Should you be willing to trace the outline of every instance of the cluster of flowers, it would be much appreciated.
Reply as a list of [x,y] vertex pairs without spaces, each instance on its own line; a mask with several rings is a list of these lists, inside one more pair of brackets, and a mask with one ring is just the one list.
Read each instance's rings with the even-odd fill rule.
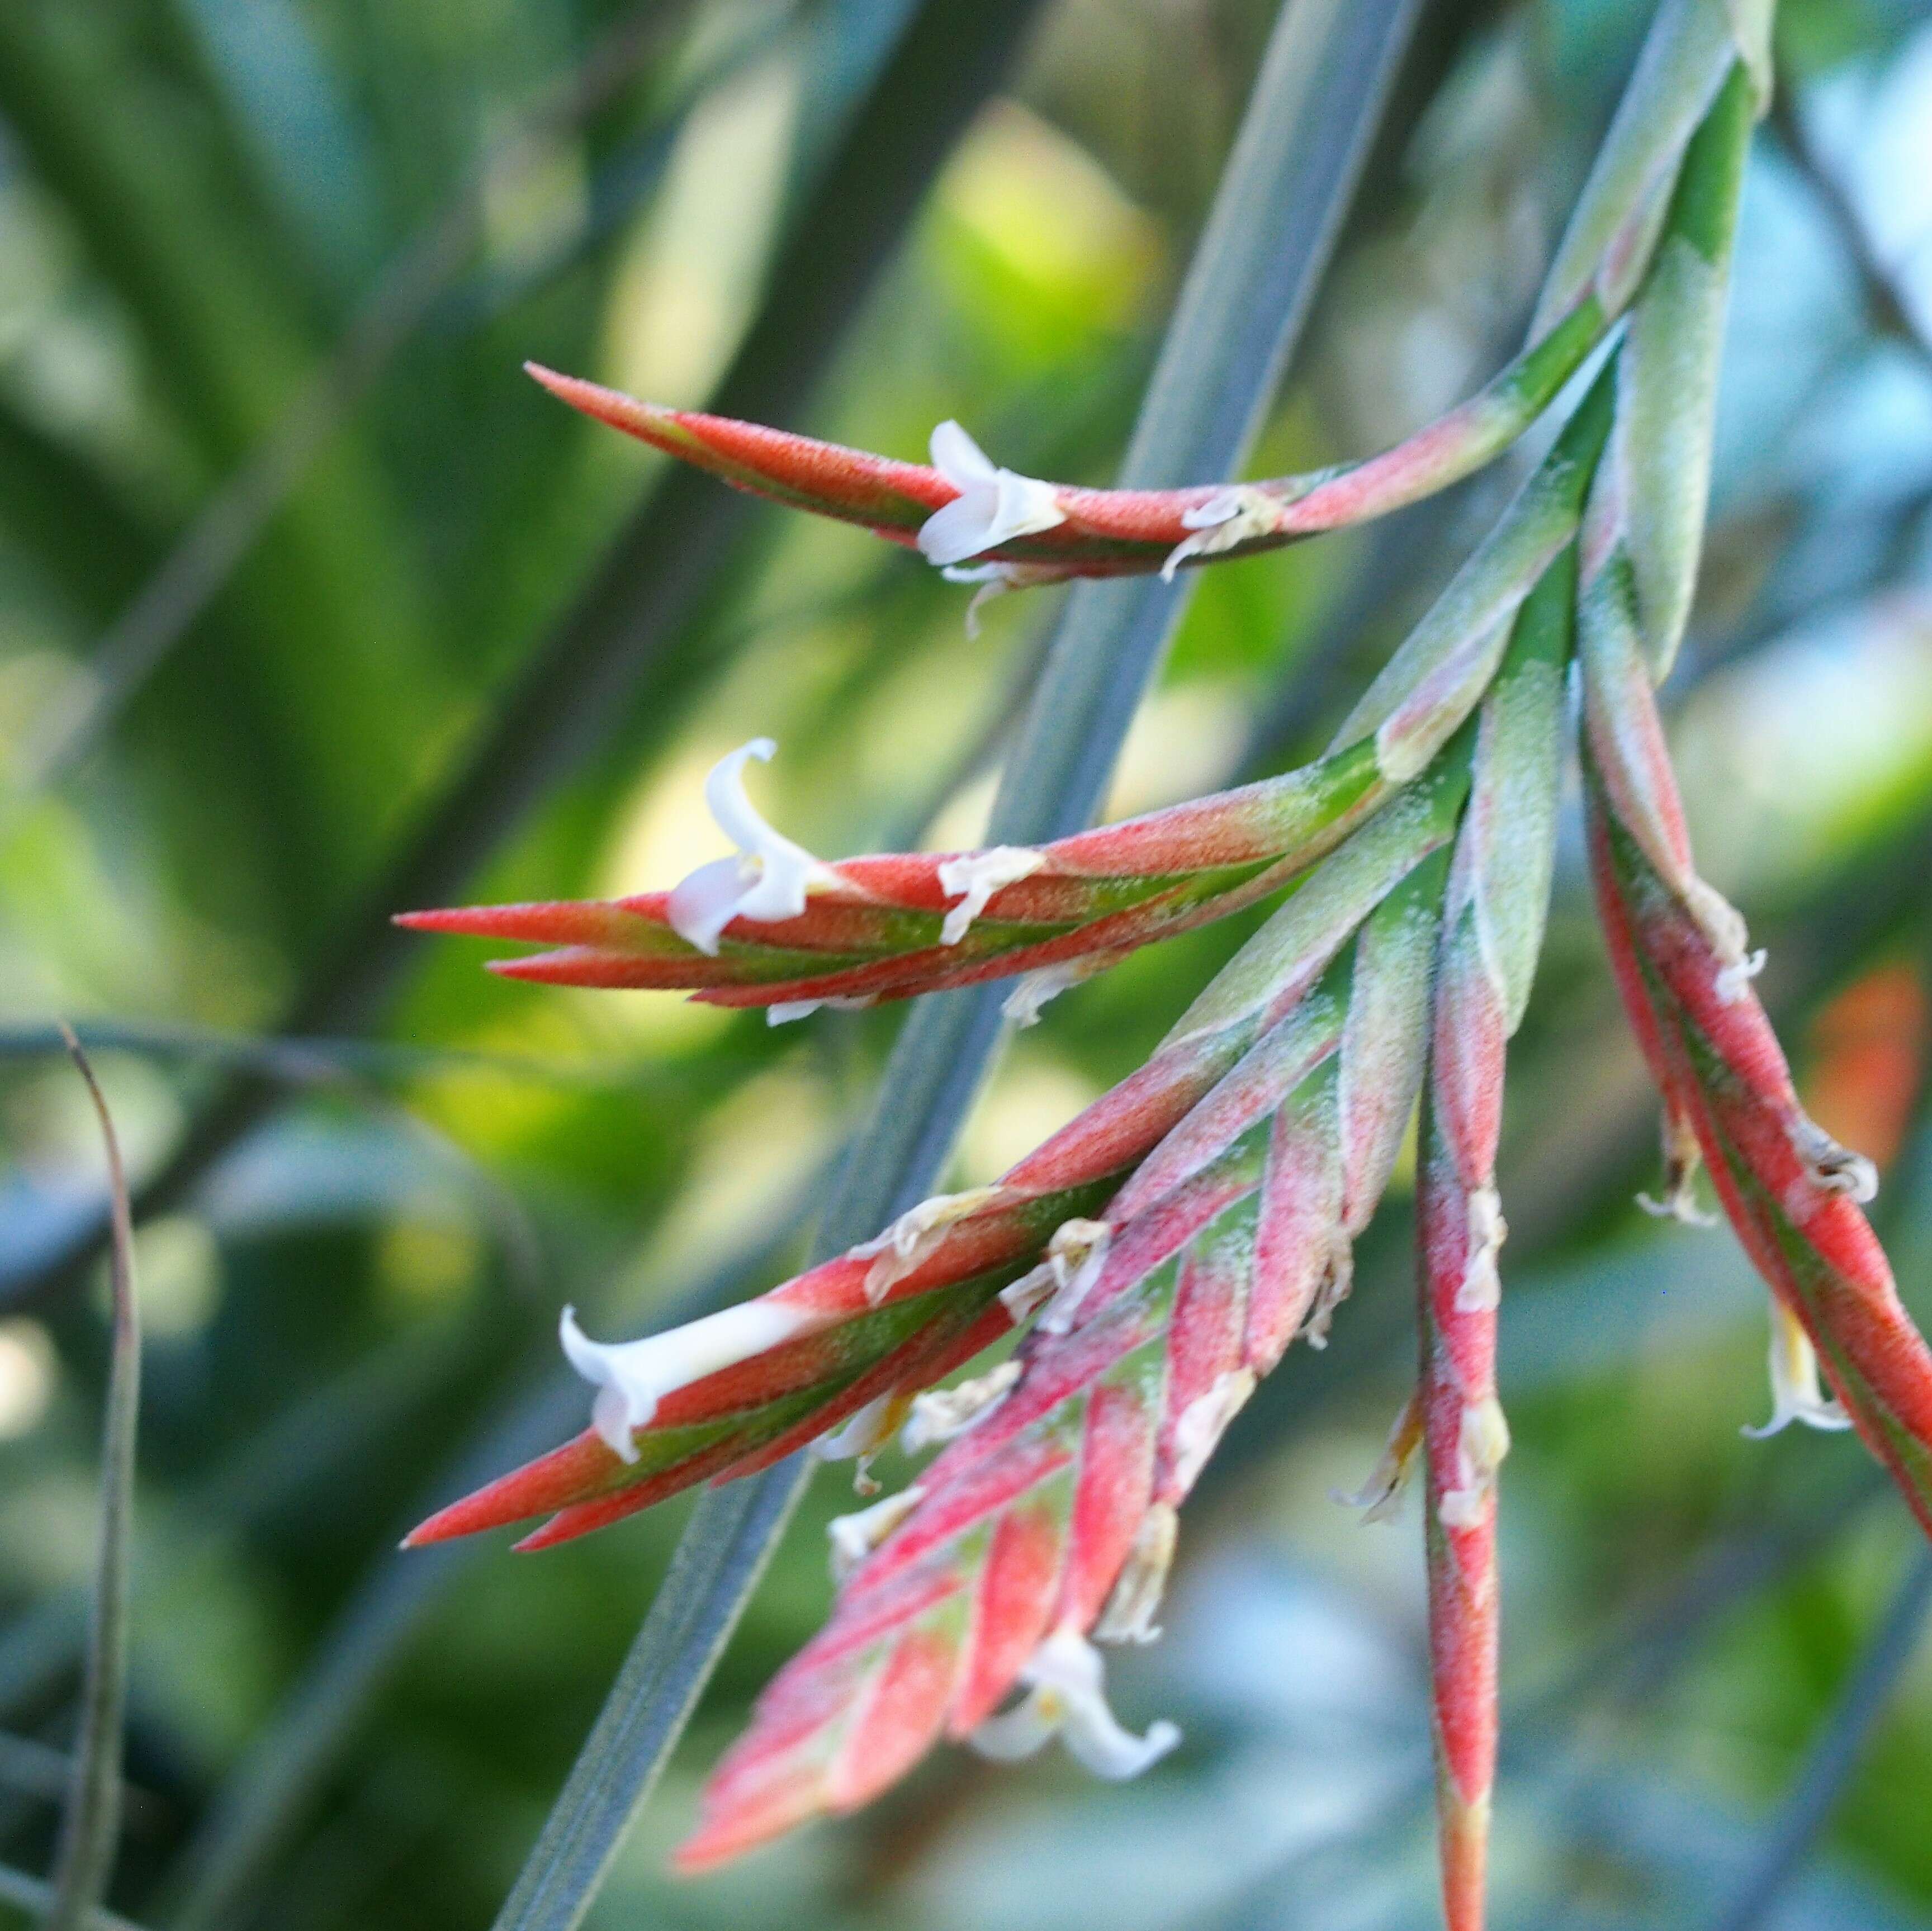
[[[1390,510],[1488,462],[1569,390],[1582,391],[1540,466],[1314,764],[1283,777],[1042,846],[820,862],[764,823],[742,788],[752,743],[717,767],[707,796],[739,850],[664,894],[410,915],[412,925],[547,944],[498,970],[569,985],[672,988],[781,1018],[1015,975],[1014,1016],[1141,945],[1292,889],[1142,1067],[991,1186],[926,1201],[872,1240],[741,1306],[645,1340],[599,1346],[563,1317],[569,1359],[598,1390],[586,1432],[425,1522],[417,1543],[545,1516],[520,1547],[544,1546],[609,1522],[694,1483],[749,1474],[802,1447],[866,1462],[896,1434],[910,1452],[945,1444],[914,1483],[834,1525],[838,1602],[825,1630],[776,1680],[711,1783],[682,1867],[698,1869],[878,1795],[944,1735],[1012,1758],[1054,1736],[1102,1775],[1132,1775],[1176,1741],[1169,1725],[1132,1737],[1108,1713],[1097,1642],[1150,1640],[1184,1499],[1232,1417],[1298,1334],[1318,1347],[1350,1283],[1350,1244],[1372,1216],[1419,1104],[1420,1373],[1363,1504],[1384,1513],[1418,1459],[1424,1474],[1445,1905],[1452,1931],[1480,1925],[1496,1737],[1497,1475],[1509,1441],[1494,1376],[1504,1221],[1494,1178],[1507,1042],[1523,1012],[1542,940],[1565,739],[1580,711],[1592,865],[1618,982],[1666,1102],[1668,1210],[1688,1215],[1699,1155],[1773,1296],[1774,1420],[1856,1428],[1932,1530],[1932,1357],[1905,1315],[1863,1213],[1872,1171],[1805,1118],[1758,1000],[1742,920],[1695,872],[1652,697],[1684,629],[1701,539],[1720,333],[1744,156],[1768,94],[1768,3],[1666,0],[1551,273],[1528,349],[1476,399],[1380,457],[1312,477],[1156,493],[1069,489],[995,468],[955,424],[940,426],[928,469],[541,376],[568,400],[741,487],[865,526],[993,585],[1204,565]],[[1023,1336],[1001,1366],[950,1387],[946,1378],[1017,1329]]]

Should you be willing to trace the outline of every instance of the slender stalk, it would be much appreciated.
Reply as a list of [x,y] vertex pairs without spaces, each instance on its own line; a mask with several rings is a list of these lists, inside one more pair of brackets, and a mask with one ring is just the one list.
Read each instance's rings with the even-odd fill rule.
[[[1416,13],[1418,0],[1292,0],[1282,12],[1144,407],[1124,472],[1136,483],[1229,473],[1239,463],[1305,317]],[[668,1577],[521,1876],[497,1919],[497,1931],[560,1931],[581,1923],[630,1823],[647,1798],[806,1482],[806,1465],[798,1458],[704,1498],[687,1530]],[[1075,829],[1092,815],[1136,708],[1183,608],[1187,587],[1156,578],[1079,585],[1071,594],[992,814],[994,840],[1034,842]],[[927,1000],[902,1032],[883,1082],[886,1101],[848,1161],[820,1233],[821,1253],[864,1237],[926,1192],[940,1170],[998,1036],[996,995],[976,988]]]
[[86,1055],[71,1030],[62,1028],[68,1049],[88,1090],[101,1133],[109,1173],[112,1230],[111,1262],[112,1338],[102,1451],[101,1506],[88,1641],[83,1669],[80,1717],[52,1892],[41,1921],[44,1931],[82,1931],[105,1897],[117,1854],[122,1810],[122,1734],[126,1690],[130,1553],[140,1369],[140,1333],[134,1283],[131,1216],[124,1169],[112,1120]]

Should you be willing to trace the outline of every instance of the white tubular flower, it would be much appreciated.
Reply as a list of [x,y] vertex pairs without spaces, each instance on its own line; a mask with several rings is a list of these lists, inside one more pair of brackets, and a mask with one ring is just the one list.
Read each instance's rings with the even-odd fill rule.
[[648,1425],[664,1395],[790,1340],[808,1326],[808,1316],[766,1298],[742,1303],[658,1335],[621,1344],[596,1344],[582,1333],[572,1306],[562,1309],[559,1330],[562,1349],[575,1372],[598,1390],[592,1405],[592,1426],[608,1445],[626,1463],[638,1459],[633,1432]]
[[994,466],[956,421],[938,424],[932,433],[930,448],[933,465],[961,493],[928,519],[918,532],[917,546],[929,562],[941,566],[957,565],[1014,538],[1051,529],[1066,520],[1052,484]]
[[831,1573],[835,1586],[842,1586],[859,1566],[924,1499],[925,1490],[916,1485],[887,1497],[864,1510],[832,1519],[827,1524]]
[[1496,1473],[1510,1445],[1508,1424],[1500,1404],[1493,1397],[1465,1406],[1462,1414],[1456,1454],[1456,1486],[1442,1495],[1437,1512],[1445,1528],[1469,1529],[1480,1525],[1485,1504],[1494,1486]]
[[740,848],[735,856],[711,861],[690,873],[670,893],[667,916],[671,928],[698,950],[716,956],[724,928],[737,916],[766,923],[801,916],[810,885],[829,876],[826,867],[766,823],[749,802],[742,781],[744,766],[752,758],[769,762],[777,749],[772,739],[752,739],[718,761],[704,781],[705,801],[719,826]]
[[1174,548],[1165,560],[1160,573],[1164,580],[1172,581],[1180,563],[1193,556],[1219,555],[1244,543],[1271,534],[1279,527],[1280,505],[1275,499],[1250,485],[1235,485],[1223,490],[1181,516],[1183,525],[1196,532]]
[[910,1416],[901,1434],[901,1447],[908,1455],[953,1440],[986,1418],[1002,1402],[1022,1376],[1022,1367],[1019,1361],[1010,1360],[985,1374],[960,1384],[954,1388],[931,1390],[916,1396],[911,1402]]
[[943,892],[950,898],[958,897],[960,901],[948,910],[941,929],[940,943],[949,947],[958,943],[998,891],[1034,874],[1045,862],[1045,853],[1032,848],[1003,845],[948,859],[938,867],[936,877]]
[[1029,1694],[1015,1709],[987,1719],[971,1732],[968,1741],[980,1754],[997,1762],[1012,1762],[1033,1756],[1057,1735],[1075,1759],[1096,1776],[1115,1782],[1136,1777],[1173,1749],[1181,1741],[1179,1729],[1169,1721],[1157,1721],[1140,1738],[1122,1728],[1105,1701],[1103,1660],[1099,1651],[1074,1629],[1063,1627],[1046,1639],[1020,1674]]
[[1750,1439],[1761,1440],[1777,1434],[1793,1422],[1827,1432],[1841,1431],[1852,1426],[1850,1417],[1835,1400],[1826,1396],[1821,1387],[1816,1354],[1802,1324],[1781,1303],[1772,1300],[1768,1361],[1773,1405],[1772,1416],[1763,1426],[1744,1428],[1741,1432]]

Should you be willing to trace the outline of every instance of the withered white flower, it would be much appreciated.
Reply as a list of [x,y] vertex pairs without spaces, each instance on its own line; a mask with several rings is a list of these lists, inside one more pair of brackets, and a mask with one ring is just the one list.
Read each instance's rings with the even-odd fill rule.
[[949,946],[958,944],[996,892],[1034,874],[1046,861],[1044,853],[1034,848],[1000,845],[985,850],[962,854],[944,861],[937,869],[938,883],[949,898],[958,896],[958,902],[949,909],[941,928],[940,944]]
[[830,1565],[834,1585],[842,1585],[860,1565],[911,1513],[924,1498],[925,1489],[916,1485],[886,1497],[863,1510],[832,1518],[827,1524]]
[[1139,1738],[1123,1728],[1106,1702],[1103,1661],[1100,1651],[1075,1629],[1063,1627],[1046,1639],[1020,1674],[1028,1694],[1016,1708],[987,1719],[972,1732],[968,1741],[979,1753],[994,1761],[1010,1762],[1033,1756],[1056,1735],[1076,1760],[1097,1777],[1123,1781],[1139,1775],[1180,1742],[1181,1732],[1170,1721],[1156,1721]]
[[592,1424],[602,1439],[627,1463],[639,1459],[632,1435],[652,1420],[659,1400],[674,1390],[790,1340],[808,1324],[797,1310],[766,1300],[755,1300],[726,1309],[659,1334],[627,1342],[602,1345],[590,1340],[578,1327],[572,1306],[563,1309],[560,1323],[560,1344],[573,1369],[598,1390],[592,1404]]
[[1051,529],[1066,520],[1052,484],[994,466],[958,422],[949,420],[936,426],[929,442],[933,465],[961,493],[928,519],[918,531],[917,546],[929,562],[941,566],[959,564],[1015,538]]
[[1473,1528],[1481,1522],[1485,1504],[1495,1485],[1496,1476],[1510,1447],[1510,1436],[1503,1409],[1492,1396],[1463,1408],[1457,1440],[1456,1486],[1444,1492],[1438,1507],[1438,1516],[1445,1527],[1458,1529]]
[[801,916],[811,884],[831,876],[819,860],[769,826],[752,805],[744,790],[742,772],[748,759],[770,761],[777,748],[772,739],[753,739],[718,761],[704,784],[706,802],[718,825],[739,847],[736,855],[710,862],[691,872],[670,893],[666,917],[673,930],[700,952],[716,956],[723,930],[736,917],[767,923]]
[[1219,555],[1240,544],[1273,533],[1280,526],[1280,504],[1266,493],[1249,485],[1233,485],[1224,490],[1182,514],[1183,525],[1196,532],[1174,547],[1164,561],[1160,574],[1164,580],[1172,581],[1180,564],[1193,556]]
[[901,1447],[909,1455],[954,1439],[987,1418],[1020,1380],[1023,1368],[1018,1360],[1009,1360],[985,1374],[948,1388],[929,1390],[917,1395],[910,1403],[909,1417],[901,1433]]
[[1826,1396],[1821,1386],[1817,1355],[1801,1322],[1779,1301],[1771,1302],[1771,1330],[1768,1360],[1774,1408],[1770,1420],[1760,1427],[1744,1427],[1741,1432],[1751,1439],[1766,1439],[1795,1422],[1822,1431],[1837,1432],[1851,1427],[1851,1418],[1836,1400]]

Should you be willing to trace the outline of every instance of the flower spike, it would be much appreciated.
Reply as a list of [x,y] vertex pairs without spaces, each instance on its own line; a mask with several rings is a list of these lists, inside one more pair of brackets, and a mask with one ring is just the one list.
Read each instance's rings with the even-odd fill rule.
[[1576,560],[1574,548],[1553,562],[1519,616],[1508,665],[1481,709],[1472,792],[1453,863],[1432,1000],[1418,1178],[1420,1417],[1426,1474],[1426,1540],[1443,1897],[1448,1931],[1480,1931],[1484,1919],[1489,1819],[1496,1753],[1499,1588],[1496,1561],[1497,1475],[1510,1440],[1496,1384],[1500,1249],[1507,1233],[1495,1185],[1507,1042],[1522,1018],[1541,942],[1554,858],[1566,667],[1571,644]]
[[656,405],[530,363],[527,373],[571,406],[752,493],[860,526],[921,553],[956,580],[1009,588],[1077,577],[1145,574],[1247,556],[1388,514],[1450,486],[1496,459],[1532,425],[1604,337],[1615,317],[1590,291],[1474,397],[1395,448],[1359,463],[1249,484],[1209,484],[1169,490],[1102,490],[1044,481],[996,466],[956,422],[941,422],[932,433],[931,466],[906,463],[742,421]]
[[830,1622],[760,1696],[752,1725],[706,1786],[698,1828],[676,1857],[686,1872],[709,1869],[806,1821],[865,1803],[944,1735],[1004,1759],[1032,1753],[1054,1735],[1099,1775],[1137,1775],[1179,1741],[1168,1724],[1134,1737],[1106,1708],[1095,1640],[1148,1640],[1174,1546],[1177,1509],[1258,1379],[1347,1288],[1348,1249],[1385,1187],[1422,1075],[1429,980],[1448,864],[1439,847],[1408,869],[1315,985],[1302,945],[1267,946],[1227,968],[1190,1020],[1241,1009],[1276,1015],[1141,1163],[1104,1209],[1111,1239],[1063,1324],[1041,1321],[1022,1343],[1011,1386],[920,1476],[915,1501],[845,1581]]
[[1441,781],[1431,770],[1496,677],[1516,610],[1576,532],[1611,420],[1617,374],[1613,361],[1599,376],[1542,463],[1364,695],[1324,757],[1296,772],[1034,847],[1001,847],[974,853],[883,855],[820,863],[765,825],[743,797],[738,779],[746,757],[768,755],[769,740],[757,740],[724,760],[707,782],[706,796],[741,855],[701,868],[674,891],[606,901],[512,905],[402,914],[398,922],[418,929],[538,942],[554,949],[494,966],[506,976],[606,988],[689,988],[702,1003],[772,1008],[774,1018],[797,1018],[820,1003],[884,1001],[1012,975],[1034,975],[1012,1014],[1026,1024],[1046,997],[1140,946],[1245,908],[1288,885],[1368,820]]
[[[1370,915],[1453,835],[1467,779],[1453,769],[1412,808],[1385,813],[1329,860],[1276,913],[1189,1009],[1147,1063],[988,1188],[924,1204],[882,1234],[747,1303],[658,1336],[602,1348],[564,1330],[572,1362],[598,1388],[590,1429],[430,1518],[409,1540],[424,1543],[549,1514],[555,1518],[525,1546],[544,1546],[620,1518],[700,1480],[747,1473],[842,1429],[872,1403],[880,1405],[840,1453],[868,1453],[926,1390],[1064,1291],[1078,1316],[1100,1285],[1081,1264],[1097,1246],[1091,1216],[1135,1213],[1196,1179],[1234,1135],[1265,1116],[1282,1086],[1336,1048],[1342,1009],[1310,990],[1366,919],[1358,979],[1360,1033],[1385,1039],[1400,1018],[1401,975],[1383,959],[1405,955]],[[1378,1066],[1347,1106],[1358,1169],[1392,1160],[1407,1109],[1392,1072]]]

